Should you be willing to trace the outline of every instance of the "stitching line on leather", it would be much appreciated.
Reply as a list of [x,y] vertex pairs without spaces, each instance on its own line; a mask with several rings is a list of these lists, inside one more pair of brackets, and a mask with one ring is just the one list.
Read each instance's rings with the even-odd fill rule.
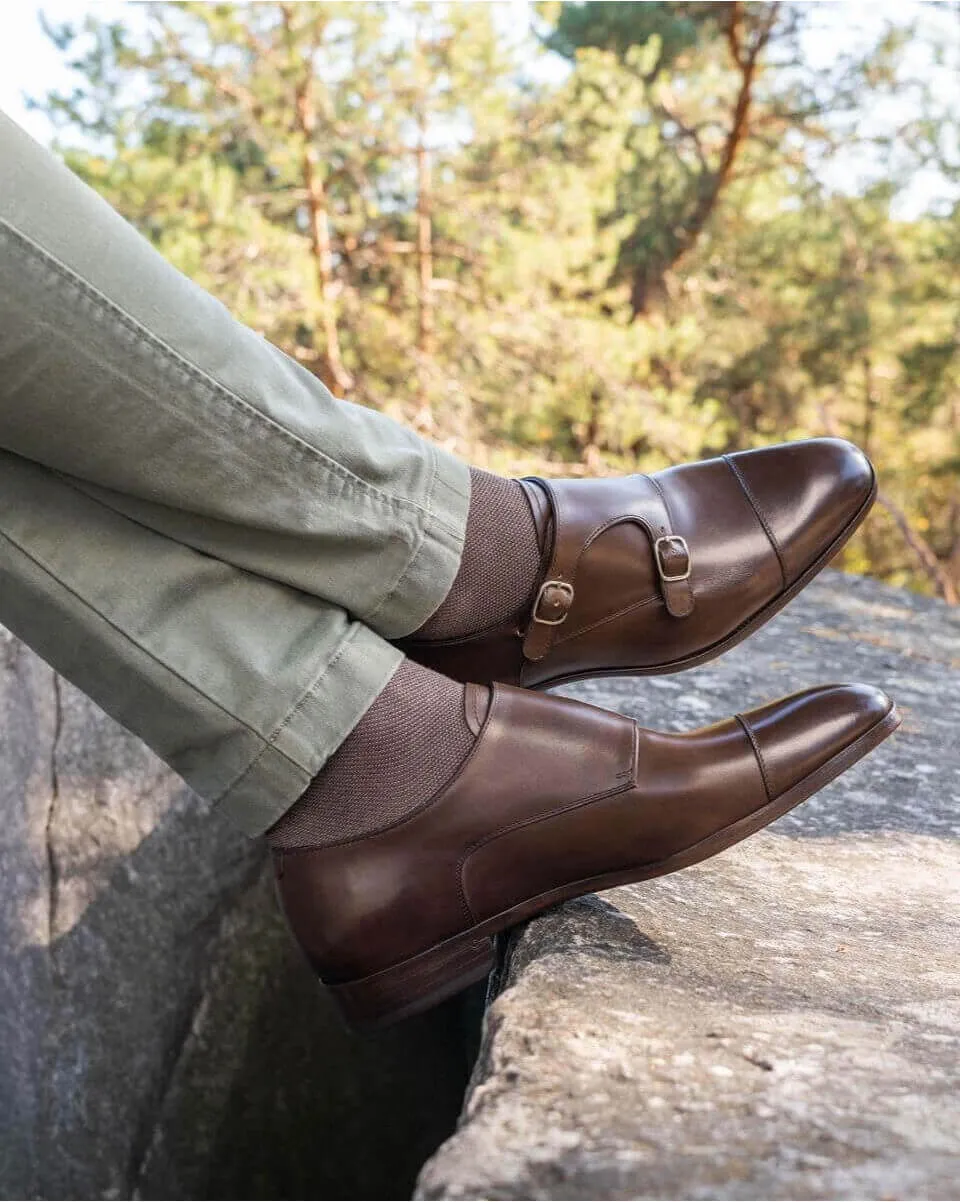
[[723,460],[734,475],[752,508],[768,539],[776,555],[781,572],[782,582],[785,587],[790,583],[782,551],[774,533],[760,507],[745,478],[733,459],[727,455],[723,455]]
[[[377,984],[380,979],[387,979],[391,984],[402,983],[410,979],[427,981],[437,977],[442,977],[453,968],[467,967],[475,961],[478,953],[485,953],[492,940],[492,936],[476,936],[467,943],[458,942],[450,951],[444,951],[442,958],[437,958],[437,951],[443,944],[436,944],[398,963],[359,978],[351,978],[341,981],[323,978],[325,984],[341,992],[350,993],[360,987],[365,989]],[[451,940],[457,940],[458,936],[452,936]]]
[[665,529],[668,531],[673,529],[674,525],[672,514],[664,491],[659,483],[654,476],[644,473],[642,477],[650,483],[658,494],[663,505],[667,520],[667,526]]
[[[598,523],[581,539],[579,548],[570,565],[570,583],[574,583],[581,559],[586,551],[600,534],[625,520],[630,520],[633,515],[611,519]],[[566,579],[562,574],[554,568],[558,560],[558,551],[560,540],[561,511],[559,500],[549,481],[545,481],[552,506],[555,531],[553,552],[549,568],[550,572],[556,574],[558,579]],[[634,519],[645,525],[649,526],[644,519]]]
[[486,726],[490,723],[498,706],[500,694],[499,690],[495,684],[490,690],[490,700],[486,717],[481,728],[481,733],[475,738],[473,746],[453,776],[443,784],[422,804],[393,822],[372,832],[336,842],[285,848],[284,854],[290,856],[310,854],[335,848],[341,848],[379,837],[413,820],[430,807],[461,778],[467,767],[478,752]]
[[658,595],[653,595],[639,601],[631,603],[615,613],[600,618],[589,625],[569,634],[563,635],[555,640],[555,646],[559,646],[578,638],[608,623],[623,617],[632,612],[656,604],[664,606],[663,598]]
[[[673,520],[666,497],[659,483],[650,475],[641,472],[638,477],[651,485],[664,508],[667,524],[653,522],[645,516],[633,513],[619,516],[599,523],[582,540],[578,551],[570,566],[569,583],[574,585],[581,560],[597,538],[608,530],[624,524],[639,526],[645,533],[650,543],[651,554],[655,555],[656,529],[664,533],[673,528]],[[560,507],[558,498],[549,481],[531,476],[542,487],[551,507],[554,525],[554,545],[548,571],[558,579],[565,580],[565,576],[556,568],[560,534]],[[602,619],[587,628],[592,629],[641,605],[664,599],[656,596],[629,606],[619,614]],[[565,636],[555,634],[550,641],[551,648],[584,634],[586,629]]]
[[745,717],[739,713],[734,716],[746,735],[753,749],[759,767],[768,803],[773,800],[774,796],[770,787],[766,765],[760,745],[749,723]]
[[655,555],[654,547],[657,537],[657,530],[664,534],[673,528],[673,519],[663,490],[654,477],[640,472],[639,478],[649,483],[657,494],[663,506],[666,517],[666,525],[653,521],[643,514],[633,513],[624,514],[597,524],[581,544],[571,575],[573,578],[583,556],[597,538],[608,530],[624,524],[632,524],[640,527],[645,532],[650,543],[651,553]]
[[[463,868],[466,862],[475,851],[507,834],[575,811],[586,806],[605,799],[623,794],[633,787],[632,772],[624,784],[605,790],[567,805],[561,806],[547,813],[518,821],[482,837],[466,848],[458,861],[458,868],[462,890]],[[615,779],[620,778],[622,774],[616,774]]]

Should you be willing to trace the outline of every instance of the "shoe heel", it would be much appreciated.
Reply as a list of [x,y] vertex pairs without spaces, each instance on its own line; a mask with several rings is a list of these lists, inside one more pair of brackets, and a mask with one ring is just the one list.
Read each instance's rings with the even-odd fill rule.
[[369,1029],[388,1025],[427,1010],[487,976],[493,969],[495,961],[495,943],[492,937],[466,934],[445,941],[416,956],[367,977],[327,986],[348,1024],[357,1029]]

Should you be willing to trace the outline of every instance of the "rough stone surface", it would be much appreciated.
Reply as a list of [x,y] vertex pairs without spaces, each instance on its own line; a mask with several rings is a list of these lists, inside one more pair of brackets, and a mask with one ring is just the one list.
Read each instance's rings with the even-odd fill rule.
[[0,1107],[0,1198],[408,1198],[419,1165],[453,1127],[468,1074],[460,1008],[455,1004],[368,1041],[349,1036],[282,927],[263,868],[263,849],[234,832],[149,753],[10,636],[0,631]]
[[423,1169],[419,1198],[722,1198],[957,1198],[960,1182],[960,612],[868,581],[827,573],[759,635],[708,668],[666,679],[597,681],[568,691],[665,729],[686,729],[815,682],[864,680],[887,688],[906,712],[904,727],[875,754],[769,830],[693,870],[566,905],[534,921],[508,942],[498,997],[488,1012],[480,1056],[459,1131]]

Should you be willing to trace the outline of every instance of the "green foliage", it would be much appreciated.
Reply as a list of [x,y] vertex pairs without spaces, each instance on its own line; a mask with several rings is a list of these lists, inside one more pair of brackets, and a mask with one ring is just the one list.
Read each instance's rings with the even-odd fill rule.
[[[960,212],[950,200],[903,209],[918,171],[957,178],[957,126],[936,71],[960,64],[960,33],[954,26],[905,22],[815,63],[811,27],[831,5],[691,3],[541,4],[539,36],[505,28],[497,6],[447,3],[160,4],[130,6],[129,18],[49,31],[76,72],[73,91],[38,101],[56,120],[69,162],[174,263],[307,368],[328,379],[332,336],[354,399],[393,414],[466,456],[501,470],[565,473],[639,470],[777,439],[835,431],[862,442],[879,465],[886,502],[846,556],[850,567],[949,596],[960,584]],[[327,260],[315,236],[318,215],[330,230]],[[885,123],[873,119],[891,100],[901,105]],[[316,169],[311,192],[304,164],[310,155]],[[310,121],[301,121],[308,80]]]
[[656,38],[658,57],[664,66],[675,62],[679,54],[697,45],[703,25],[714,21],[717,5],[705,3],[610,2],[605,0],[560,4],[554,28],[546,39],[547,46],[569,58],[575,58],[577,51],[589,47],[614,51],[623,62],[634,47],[645,46]]

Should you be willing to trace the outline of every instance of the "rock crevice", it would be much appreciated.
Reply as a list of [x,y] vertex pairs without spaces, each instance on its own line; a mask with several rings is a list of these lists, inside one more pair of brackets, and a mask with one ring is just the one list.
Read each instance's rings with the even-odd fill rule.
[[8,634],[0,630],[0,1183],[0,1198],[409,1197],[416,1171],[454,1124],[467,1075],[459,1007],[455,1005],[369,1045],[350,1037],[284,930],[263,867],[263,848],[237,834],[147,751]]
[[49,784],[49,798],[44,829],[47,867],[48,899],[48,945],[52,959],[54,955],[53,943],[57,930],[57,917],[59,897],[60,873],[54,839],[56,809],[59,798],[59,775],[58,760],[63,719],[61,684],[58,674],[50,671],[53,712],[53,728],[50,743]]

